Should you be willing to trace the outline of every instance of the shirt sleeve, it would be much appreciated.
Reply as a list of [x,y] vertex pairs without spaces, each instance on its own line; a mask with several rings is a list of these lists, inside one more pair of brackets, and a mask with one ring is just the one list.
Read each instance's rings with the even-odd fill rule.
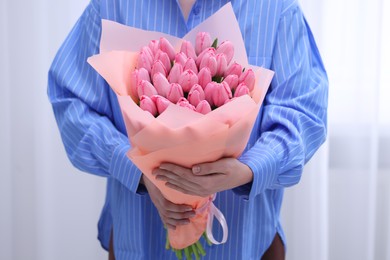
[[70,160],[75,167],[83,171],[97,175],[115,178],[133,192],[137,191],[141,174],[140,170],[129,160],[126,154],[130,147],[128,139],[125,134],[119,131],[113,123],[113,106],[118,105],[111,103],[110,97],[114,95],[107,84],[93,69],[87,62],[88,57],[98,53],[101,30],[101,19],[98,5],[92,1],[87,7],[59,50],[49,71],[48,80],[48,94],[67,154]]
[[299,7],[295,6],[282,14],[279,24],[273,53],[271,69],[276,72],[264,102],[262,120],[259,130],[260,137],[253,146],[242,155],[239,160],[250,167],[253,172],[253,182],[233,189],[237,193],[243,195],[249,195],[249,200],[268,189],[274,189],[291,186],[299,182],[304,165],[312,156],[324,141],[326,137],[328,89],[328,79],[311,31]]

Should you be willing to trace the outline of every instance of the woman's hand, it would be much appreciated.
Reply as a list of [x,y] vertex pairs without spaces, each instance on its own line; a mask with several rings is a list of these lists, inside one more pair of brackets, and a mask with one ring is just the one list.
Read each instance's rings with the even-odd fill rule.
[[224,158],[214,162],[199,164],[192,167],[192,169],[185,168],[174,164],[166,163],[161,164],[159,168],[155,169],[153,173],[157,180],[166,181],[166,186],[186,194],[206,197],[217,192],[234,188],[242,185],[251,182],[253,178],[252,170],[246,165],[234,158]]
[[193,210],[191,206],[185,205],[181,205],[175,204],[165,199],[159,189],[143,174],[141,181],[145,186],[148,192],[153,203],[157,209],[159,213],[160,217],[162,221],[166,227],[172,229],[176,229],[176,226],[183,225],[190,223],[189,218],[195,216],[195,212]]

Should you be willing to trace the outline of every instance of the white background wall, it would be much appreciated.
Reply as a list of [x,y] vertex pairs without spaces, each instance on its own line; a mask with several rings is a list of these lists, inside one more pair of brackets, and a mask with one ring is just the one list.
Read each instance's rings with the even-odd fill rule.
[[[286,191],[283,215],[288,243],[288,259],[295,260],[329,259],[333,260],[356,259],[390,259],[390,196],[389,192],[390,176],[390,106],[390,72],[389,38],[390,10],[389,1],[371,0],[340,1],[332,0],[302,0],[301,3],[313,30],[329,73],[330,82],[329,127],[329,140],[307,166],[300,184]],[[46,0],[22,1],[0,0],[0,213],[0,260],[32,260],[107,259],[107,254],[101,249],[97,239],[97,222],[103,202],[105,189],[105,179],[76,171],[66,157],[46,94],[47,71],[58,48],[86,5],[88,0]]]

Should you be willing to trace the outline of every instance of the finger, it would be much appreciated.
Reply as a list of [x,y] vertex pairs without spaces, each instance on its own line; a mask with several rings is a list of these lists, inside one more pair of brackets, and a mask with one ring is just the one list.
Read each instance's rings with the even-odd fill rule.
[[164,223],[167,228],[170,229],[175,230],[176,228],[176,226],[166,223]]
[[188,178],[183,178],[172,173],[168,172],[166,173],[160,174],[156,176],[156,180],[162,181],[169,182],[178,186],[182,186],[188,189],[198,189],[199,187],[199,186],[198,182],[190,180],[186,179]]
[[190,220],[189,219],[185,219],[179,220],[168,218],[165,217],[163,221],[165,225],[176,226],[174,227],[179,226],[186,225],[190,223]]
[[193,210],[191,206],[184,204],[175,204],[171,202],[164,198],[162,198],[160,202],[161,207],[166,211],[176,212],[181,213],[188,212]]
[[165,185],[170,188],[181,192],[185,194],[192,195],[196,196],[205,197],[209,196],[210,194],[203,193],[203,191],[199,190],[191,190],[185,189],[181,187],[171,183],[167,182]]
[[165,213],[164,211],[164,216],[167,218],[178,220],[188,220],[189,218],[193,218],[195,216],[195,212],[193,211],[184,212],[177,213],[179,212],[166,211]]
[[177,175],[182,176],[187,174],[187,175],[191,173],[191,170],[187,168],[175,164],[167,163],[162,163],[159,168],[160,169],[170,172],[175,173]]
[[229,160],[225,159],[221,159],[214,162],[198,164],[193,166],[191,170],[193,174],[198,176],[205,175],[219,174],[223,174],[227,172],[230,166]]

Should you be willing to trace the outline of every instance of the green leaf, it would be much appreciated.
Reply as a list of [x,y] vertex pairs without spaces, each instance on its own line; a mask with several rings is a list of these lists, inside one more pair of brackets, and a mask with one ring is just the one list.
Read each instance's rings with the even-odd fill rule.
[[218,38],[216,38],[213,42],[212,46],[210,46],[216,49],[218,45]]

